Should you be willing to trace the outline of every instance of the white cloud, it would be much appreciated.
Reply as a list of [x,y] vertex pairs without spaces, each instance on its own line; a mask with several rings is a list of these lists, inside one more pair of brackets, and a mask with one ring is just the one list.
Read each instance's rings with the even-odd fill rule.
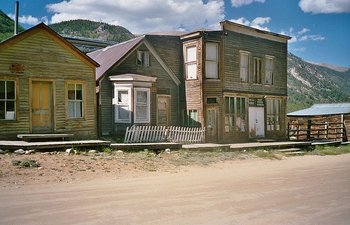
[[250,21],[243,17],[242,17],[238,19],[231,19],[230,21],[241,24],[247,26],[249,26],[260,30],[271,31],[265,26],[262,25],[267,24],[271,21],[271,18],[269,17],[258,17],[254,19],[254,20],[250,22]]
[[305,41],[322,41],[326,39],[323,35],[318,35],[320,34],[314,35],[316,34],[305,35],[305,33],[307,33],[311,31],[310,29],[306,28],[301,29],[300,31],[294,32],[294,30],[291,26],[288,31],[284,31],[280,32],[281,34],[286,35],[291,37],[291,40],[289,40],[289,43],[291,43]]
[[304,51],[307,49],[304,47],[299,47],[301,48],[296,48],[292,50],[299,52],[302,51]]
[[302,11],[315,14],[324,13],[324,14],[331,13],[349,13],[350,11],[350,1],[348,0],[300,0],[299,5],[299,6],[302,10]]
[[86,19],[96,21],[101,21],[116,25],[120,25],[125,27],[134,33],[142,33],[156,31],[166,31],[181,30],[190,31],[201,28],[218,29],[220,21],[224,19],[224,0],[210,0],[205,3],[201,0],[130,0],[126,1],[104,0],[66,0],[61,2],[47,5],[47,9],[53,13],[50,23],[55,23],[76,19]]
[[[31,15],[23,15],[18,18],[19,23],[33,26],[43,22],[43,23],[48,24],[48,20],[46,16],[41,18],[34,17]],[[15,19],[15,15],[13,14],[8,14],[9,17],[13,19]]]
[[232,6],[235,7],[240,7],[244,5],[248,5],[254,2],[258,2],[263,3],[266,1],[264,0],[231,0]]

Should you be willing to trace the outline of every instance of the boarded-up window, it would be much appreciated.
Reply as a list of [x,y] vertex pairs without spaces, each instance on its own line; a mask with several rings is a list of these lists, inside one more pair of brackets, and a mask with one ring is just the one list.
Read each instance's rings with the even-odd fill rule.
[[219,70],[218,61],[218,44],[216,43],[212,43],[208,42],[210,43],[206,43],[206,78],[209,79],[218,79],[218,68]]
[[282,128],[280,128],[281,123],[280,119],[281,109],[281,100],[279,99],[268,99],[266,100],[267,114],[267,130],[270,131],[278,131]]
[[135,88],[134,95],[134,122],[137,123],[149,123],[150,121],[150,89],[148,88]]
[[185,63],[186,69],[186,75],[187,79],[197,79],[197,50],[196,46],[188,46],[190,47],[186,47]]
[[257,84],[261,84],[262,70],[262,62],[261,58],[254,58],[254,73],[253,82]]
[[14,120],[15,118],[15,106],[16,98],[15,81],[0,81],[0,120]]
[[75,84],[70,83],[69,85],[68,83],[68,117],[71,118],[82,118],[83,116],[83,91],[83,85],[81,84],[73,83]]
[[240,52],[240,81],[243,82],[248,82],[249,72],[249,53],[247,52]]
[[265,84],[269,84],[272,85],[273,83],[273,78],[274,62],[273,57],[267,56],[266,55],[265,62],[266,62],[265,67]]
[[235,131],[244,132],[246,131],[246,119],[247,115],[246,108],[246,102],[247,104],[246,98],[238,97],[225,97],[225,132],[231,132]]

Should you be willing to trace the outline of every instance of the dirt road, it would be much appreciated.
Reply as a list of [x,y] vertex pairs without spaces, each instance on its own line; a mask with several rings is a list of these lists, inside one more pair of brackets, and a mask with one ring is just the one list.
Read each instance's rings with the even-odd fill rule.
[[0,224],[157,224],[328,224],[350,224],[350,154],[334,156],[314,156],[294,157],[282,160],[274,160],[254,159],[219,163],[208,167],[190,167],[175,173],[164,172],[146,173],[142,176],[117,178],[112,179],[104,177],[92,181],[66,184],[31,185],[15,189],[9,187],[0,191]]

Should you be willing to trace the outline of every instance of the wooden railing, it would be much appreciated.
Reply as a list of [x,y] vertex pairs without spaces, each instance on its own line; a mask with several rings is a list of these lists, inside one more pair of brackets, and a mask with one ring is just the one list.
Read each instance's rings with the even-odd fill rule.
[[347,141],[347,133],[345,124],[340,122],[323,122],[313,123],[310,122],[306,123],[288,123],[288,138],[291,140],[326,140],[343,141]]
[[165,126],[130,126],[132,127],[127,127],[124,140],[124,143],[141,143],[164,142],[187,143],[203,143],[205,139],[205,129],[203,128],[178,127],[174,126],[167,127]]

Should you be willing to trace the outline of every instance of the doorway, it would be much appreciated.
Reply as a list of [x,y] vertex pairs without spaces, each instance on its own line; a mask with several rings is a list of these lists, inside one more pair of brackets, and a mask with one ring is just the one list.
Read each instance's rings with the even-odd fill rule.
[[157,125],[160,126],[169,126],[170,124],[170,96],[166,95],[158,95],[157,98]]
[[264,112],[264,107],[249,107],[249,132],[250,138],[260,138],[265,137],[265,130],[264,117],[265,119]]
[[42,81],[32,81],[32,97],[31,101],[32,119],[32,133],[51,133],[53,130],[53,118],[52,114],[53,110],[52,98],[52,82]]

